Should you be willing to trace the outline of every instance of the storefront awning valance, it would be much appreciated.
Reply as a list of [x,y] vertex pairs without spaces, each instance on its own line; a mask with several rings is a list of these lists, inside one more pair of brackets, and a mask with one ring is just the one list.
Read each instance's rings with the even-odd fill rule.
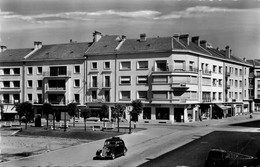
[[222,104],[216,104],[217,107],[223,110],[227,110],[231,108],[230,106],[225,106]]

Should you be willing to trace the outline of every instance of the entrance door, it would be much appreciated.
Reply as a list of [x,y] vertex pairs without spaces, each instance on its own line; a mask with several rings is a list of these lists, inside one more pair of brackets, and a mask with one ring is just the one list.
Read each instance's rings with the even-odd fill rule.
[[176,122],[184,122],[184,108],[174,108],[174,118]]

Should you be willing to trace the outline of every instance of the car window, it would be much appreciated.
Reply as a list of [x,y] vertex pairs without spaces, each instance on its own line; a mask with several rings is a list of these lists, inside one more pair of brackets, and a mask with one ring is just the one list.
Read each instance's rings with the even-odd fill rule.
[[114,141],[106,141],[105,144],[105,146],[111,146],[112,144],[112,146],[116,145],[116,142]]

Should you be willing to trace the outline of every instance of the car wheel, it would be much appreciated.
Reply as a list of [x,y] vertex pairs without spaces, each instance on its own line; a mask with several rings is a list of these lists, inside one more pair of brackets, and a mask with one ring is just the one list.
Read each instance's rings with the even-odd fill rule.
[[123,154],[124,157],[127,151],[124,147]]
[[111,159],[114,160],[115,158],[115,154],[113,153],[111,153]]

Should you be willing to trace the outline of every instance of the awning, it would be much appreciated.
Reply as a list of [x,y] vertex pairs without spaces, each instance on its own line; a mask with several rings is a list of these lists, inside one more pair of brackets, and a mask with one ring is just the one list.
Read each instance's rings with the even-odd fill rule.
[[3,113],[6,114],[17,114],[16,107],[13,105],[4,105],[3,109]]
[[231,106],[225,106],[222,104],[216,104],[216,106],[223,110],[227,110],[231,108]]

